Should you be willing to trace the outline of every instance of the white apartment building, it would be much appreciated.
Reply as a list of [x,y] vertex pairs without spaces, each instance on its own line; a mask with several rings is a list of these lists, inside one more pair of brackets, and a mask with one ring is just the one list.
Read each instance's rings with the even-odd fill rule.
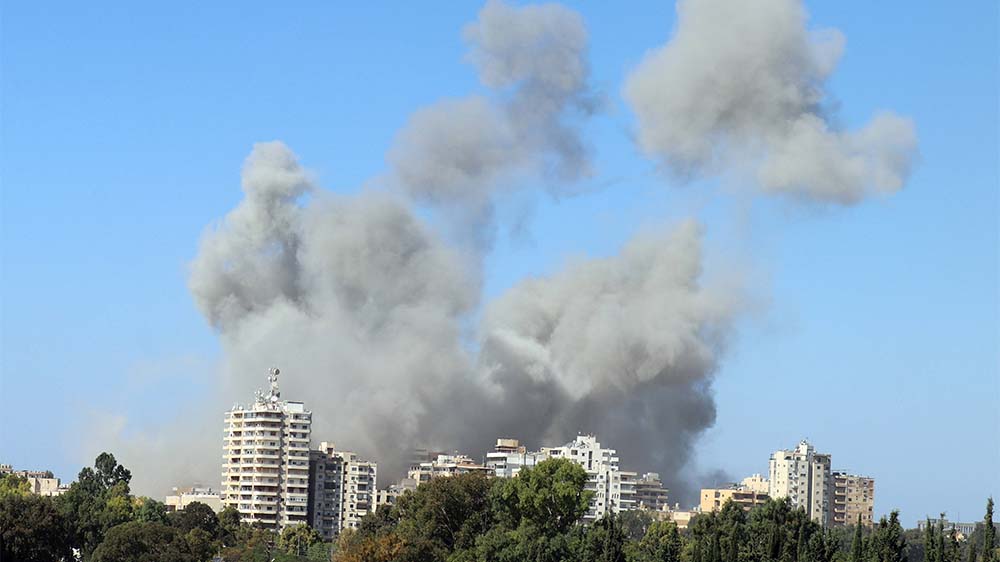
[[609,513],[618,513],[636,508],[635,495],[636,473],[620,471],[616,450],[603,448],[594,435],[578,435],[575,440],[560,447],[542,447],[541,452],[549,458],[567,458],[582,466],[589,476],[585,488],[595,493],[587,513],[584,517],[584,521],[594,521]]
[[495,450],[486,454],[486,465],[496,477],[511,478],[515,476],[525,467],[531,467],[548,458],[547,454],[540,452],[528,452],[525,447],[521,445],[517,439],[501,438],[496,441]]
[[278,529],[307,522],[309,482],[309,450],[311,426],[311,412],[305,410],[303,403],[281,400],[278,385],[279,369],[271,369],[268,379],[270,384],[268,393],[257,390],[254,402],[248,406],[238,405],[225,414],[224,456],[220,494],[223,507],[231,506],[239,510],[242,520]]
[[374,512],[377,506],[377,463],[360,459],[354,452],[337,451],[333,443],[321,442],[319,450],[310,451],[311,488],[308,513],[309,524],[328,542],[345,529],[356,529],[360,521],[366,514]]
[[831,474],[831,458],[829,454],[817,453],[811,444],[804,440],[794,449],[777,451],[771,455],[769,462],[769,486],[768,495],[772,498],[789,498],[793,507],[802,507],[813,521],[825,526],[829,524],[832,479]]
[[408,471],[407,480],[411,480],[415,486],[426,482],[435,477],[448,476],[477,472],[488,474],[494,473],[489,468],[477,463],[469,456],[457,454],[438,454],[433,460],[413,463]]

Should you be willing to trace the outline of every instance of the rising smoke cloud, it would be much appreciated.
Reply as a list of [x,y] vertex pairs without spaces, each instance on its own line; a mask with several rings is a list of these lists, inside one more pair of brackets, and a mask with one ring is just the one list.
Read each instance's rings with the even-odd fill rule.
[[912,120],[884,111],[857,131],[837,131],[823,115],[824,84],[841,58],[845,38],[836,30],[809,31],[806,27],[807,13],[799,0],[766,0],[752,3],[738,0],[680,0],[677,4],[678,23],[673,37],[663,46],[652,51],[629,76],[623,93],[637,115],[639,146],[678,176],[689,177],[731,171],[741,175],[748,171],[763,192],[850,205],[870,195],[896,192],[907,181],[918,144]]
[[693,441],[715,421],[715,407],[710,385],[743,295],[738,291],[703,287],[700,229],[691,221],[675,229],[640,234],[626,244],[619,256],[578,261],[550,277],[525,280],[487,306],[481,328],[482,348],[480,363],[496,403],[504,405],[503,417],[494,423],[515,434],[559,444],[579,431],[593,433],[617,447],[626,465],[634,469],[659,470],[679,500],[692,497],[680,470],[690,460]]
[[[243,200],[202,238],[188,283],[199,310],[220,335],[224,353],[223,384],[229,400],[249,397],[270,365],[281,366],[284,396],[305,401],[314,414],[315,436],[379,460],[381,484],[401,475],[413,446],[481,453],[499,436],[519,437],[532,446],[568,442],[578,431],[593,433],[620,451],[626,469],[660,471],[675,501],[691,501],[694,483],[687,481],[695,442],[716,420],[712,381],[747,295],[737,286],[722,286],[704,278],[701,228],[695,222],[639,233],[616,256],[575,260],[548,276],[525,279],[491,302],[481,303],[481,269],[496,202],[531,178],[556,190],[591,173],[589,153],[576,127],[594,108],[588,86],[587,33],[579,14],[559,5],[516,7],[490,1],[464,32],[473,65],[492,94],[444,101],[416,112],[398,136],[388,158],[396,189],[337,196],[321,188],[288,147],[277,141],[255,145],[242,170]],[[750,9],[739,2],[682,0],[677,35],[633,72],[624,92],[638,113],[641,146],[678,173],[694,175],[737,170],[751,160],[754,179],[763,190],[848,204],[876,191],[893,191],[906,179],[915,144],[912,123],[887,113],[857,132],[834,132],[821,113],[822,84],[835,65],[843,42],[836,33],[809,34],[799,2],[768,0]],[[477,240],[472,252],[425,225],[411,208],[414,203],[444,210]],[[219,424],[220,410],[204,423]]]
[[488,245],[496,198],[517,188],[520,178],[542,174],[554,192],[591,174],[590,153],[578,130],[576,122],[594,112],[597,103],[588,86],[587,31],[580,14],[558,4],[517,7],[491,0],[480,12],[478,20],[466,26],[463,36],[471,49],[467,57],[492,95],[446,100],[417,111],[399,133],[388,156],[396,183],[413,199],[446,210],[463,232],[473,234],[481,245]]
[[[735,294],[701,288],[700,230],[691,222],[674,230],[637,235],[616,257],[578,261],[550,277],[526,280],[487,305],[478,333],[478,350],[463,344],[462,326],[476,308],[479,286],[476,271],[418,221],[405,205],[381,192],[339,198],[312,187],[289,149],[280,143],[257,144],[243,169],[245,198],[204,241],[192,268],[190,287],[204,316],[220,330],[230,376],[258,383],[263,367],[277,362],[287,372],[287,396],[310,397],[318,436],[340,441],[382,461],[385,475],[399,476],[414,445],[483,452],[498,435],[512,435],[542,443],[562,443],[580,431],[595,432],[620,448],[632,464],[673,474],[688,461],[693,440],[714,421],[715,412],[709,384],[739,299]],[[309,202],[296,200],[309,189]]]

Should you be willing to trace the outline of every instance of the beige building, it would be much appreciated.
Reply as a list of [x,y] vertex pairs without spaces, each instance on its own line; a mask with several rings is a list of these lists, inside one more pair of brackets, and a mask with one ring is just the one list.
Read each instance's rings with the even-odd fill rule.
[[309,483],[309,450],[311,427],[311,412],[305,410],[303,403],[282,400],[278,386],[278,369],[271,369],[269,377],[270,388],[267,393],[257,390],[254,402],[248,406],[238,405],[225,414],[224,459],[222,467],[222,484],[220,492],[222,505],[236,508],[245,522],[278,528],[307,522]]
[[52,471],[37,471],[21,470],[15,471],[11,464],[0,464],[0,474],[13,474],[27,480],[29,487],[29,492],[36,495],[45,496],[58,496],[66,491],[67,487],[61,486],[60,480],[54,477]]
[[377,505],[377,463],[370,461],[362,460],[353,452],[337,451],[332,443],[322,442],[319,449],[310,452],[311,489],[308,512],[308,523],[326,540],[331,540],[345,529],[355,529],[364,516],[375,511]]
[[172,489],[172,494],[165,497],[164,503],[168,512],[182,510],[192,503],[197,502],[204,504],[213,509],[216,513],[221,512],[223,508],[221,498],[219,494],[210,488],[198,487],[190,487],[180,488],[176,487]]
[[769,480],[757,473],[745,478],[738,485],[744,490],[756,492],[760,494],[769,494]]
[[735,485],[728,488],[713,488],[701,489],[700,502],[700,511],[705,513],[714,511],[718,511],[724,506],[727,501],[732,501],[747,511],[760,504],[766,503],[770,497],[766,494],[747,489],[741,485]]
[[811,444],[804,440],[794,449],[777,451],[771,455],[769,462],[769,496],[773,498],[789,498],[793,507],[802,507],[813,521],[825,526],[829,523],[829,518],[832,495],[831,458],[829,454],[817,453]]
[[834,526],[847,526],[857,524],[859,517],[862,525],[872,527],[874,523],[874,507],[875,487],[873,478],[849,474],[843,471],[833,472],[833,498],[831,506],[830,524]]
[[666,517],[663,520],[673,521],[681,531],[688,528],[692,519],[701,513],[700,507],[696,507],[689,510],[681,510],[677,504],[673,508],[661,513],[665,513]]

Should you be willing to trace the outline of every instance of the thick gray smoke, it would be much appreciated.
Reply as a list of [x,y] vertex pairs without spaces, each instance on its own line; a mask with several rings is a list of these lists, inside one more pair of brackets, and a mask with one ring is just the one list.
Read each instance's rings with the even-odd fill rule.
[[[688,475],[694,442],[716,419],[711,383],[744,293],[703,280],[700,230],[695,223],[636,235],[617,256],[577,261],[548,277],[525,280],[481,308],[480,269],[496,203],[525,180],[543,179],[556,189],[591,173],[588,152],[576,129],[578,117],[590,114],[586,30],[579,14],[556,4],[516,8],[490,1],[464,33],[472,62],[491,95],[442,102],[417,112],[400,133],[388,158],[400,196],[374,191],[339,197],[319,188],[289,149],[279,142],[256,144],[243,169],[244,200],[203,238],[188,281],[197,305],[222,339],[227,400],[248,401],[270,365],[282,367],[284,397],[304,401],[314,413],[315,437],[379,460],[381,484],[401,475],[413,446],[481,453],[498,437],[518,437],[532,446],[566,443],[579,431],[596,434],[605,444],[619,449],[626,469],[661,472],[677,502],[691,499]],[[893,191],[906,179],[915,147],[912,123],[887,113],[857,132],[833,132],[820,113],[823,82],[835,65],[843,45],[839,35],[807,33],[803,8],[796,0],[729,1],[681,0],[677,35],[652,55],[631,76],[625,92],[638,114],[641,146],[681,174],[736,172],[748,164],[763,190],[846,203],[876,191]],[[448,242],[416,217],[411,201],[442,209],[479,242],[468,248]],[[207,423],[221,424],[221,410]]]
[[[539,443],[562,443],[580,431],[594,432],[621,449],[630,466],[673,474],[688,461],[692,440],[715,420],[709,385],[735,306],[734,296],[702,289],[699,230],[691,223],[670,232],[646,233],[629,242],[620,256],[575,263],[550,278],[527,280],[487,306],[481,325],[478,354],[463,345],[462,325],[476,307],[479,285],[474,270],[417,221],[407,208],[385,194],[368,193],[342,199],[310,187],[308,177],[284,144],[257,144],[243,171],[246,199],[206,236],[191,271],[191,289],[205,317],[220,330],[231,377],[244,380],[246,397],[268,364],[280,364],[286,373],[286,396],[303,398],[315,412],[317,438],[337,441],[381,461],[386,475],[399,476],[414,445],[483,452],[497,436],[510,435]],[[310,190],[308,204],[296,199]]]
[[561,443],[578,432],[595,433],[606,443],[618,448],[626,468],[660,471],[678,499],[690,498],[681,470],[690,459],[692,442],[716,420],[710,384],[741,296],[739,292],[703,289],[701,281],[702,260],[699,229],[691,222],[672,231],[641,234],[629,242],[618,256],[575,263],[551,277],[523,281],[487,307],[482,326],[482,350],[480,360],[495,401],[505,407],[495,425],[536,442]]
[[901,188],[909,175],[917,144],[913,121],[888,112],[880,113],[858,131],[836,131],[823,116],[824,83],[836,66],[844,48],[844,38],[837,30],[809,31],[806,27],[807,16],[800,0],[679,0],[677,4],[678,23],[674,35],[664,46],[651,52],[629,77],[623,92],[638,117],[638,138],[641,148],[682,177],[723,172],[748,173],[763,191],[848,205],[874,193],[891,193]]
[[256,145],[243,170],[245,198],[203,242],[191,269],[190,288],[203,315],[220,330],[231,378],[244,380],[246,397],[268,365],[278,364],[286,371],[286,396],[302,398],[316,411],[317,435],[390,461],[402,462],[400,456],[423,438],[430,400],[442,386],[459,385],[471,374],[470,361],[460,345],[460,319],[477,304],[478,283],[464,263],[418,222],[405,206],[385,194],[369,193],[343,199],[315,189],[306,205],[296,199],[309,188],[308,177],[286,146],[276,142]]
[[397,137],[389,156],[395,178],[405,193],[420,201],[444,208],[463,231],[481,238],[480,243],[487,243],[495,198],[515,188],[522,176],[542,174],[555,189],[591,174],[589,153],[576,128],[575,118],[591,114],[596,103],[588,89],[587,32],[582,18],[575,12],[557,4],[516,7],[492,0],[481,10],[478,20],[465,28],[464,37],[470,47],[469,60],[477,69],[482,83],[493,91],[494,97],[475,96],[443,101],[416,112]]

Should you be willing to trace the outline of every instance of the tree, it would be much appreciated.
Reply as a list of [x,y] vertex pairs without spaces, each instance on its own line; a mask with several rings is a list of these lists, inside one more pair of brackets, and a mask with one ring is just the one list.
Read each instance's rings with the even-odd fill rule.
[[926,523],[924,538],[924,558],[925,562],[942,562],[938,551],[935,533],[935,528],[928,516]]
[[522,522],[532,525],[544,533],[553,535],[565,533],[587,513],[592,492],[585,490],[587,475],[583,468],[568,459],[548,459],[531,468],[522,470],[516,478],[499,481],[492,498],[493,504],[501,523],[516,529]]
[[192,502],[183,509],[170,513],[168,518],[171,526],[179,529],[182,533],[187,533],[194,529],[200,529],[204,531],[214,538],[219,534],[219,520],[213,509],[201,502]]
[[136,498],[134,505],[134,513],[137,521],[152,522],[167,523],[168,519],[165,504],[147,497]]
[[624,550],[625,536],[618,518],[613,514],[608,514],[592,524],[589,528],[584,531],[579,539],[577,550],[577,559],[591,562],[625,562],[625,554]]
[[91,560],[95,562],[202,562],[212,556],[213,546],[206,533],[199,529],[194,529],[191,534],[186,535],[176,528],[156,522],[131,521],[114,527],[108,531],[105,538],[93,553]]
[[11,495],[15,495],[24,496],[30,494],[31,488],[30,484],[27,479],[12,473],[0,475],[0,498],[4,498]]
[[472,548],[478,536],[487,531],[491,524],[490,491],[493,482],[483,474],[470,473],[449,477],[435,478],[399,498],[394,510],[399,520],[395,530],[407,548],[401,560],[445,560],[453,551]]
[[653,522],[647,530],[646,535],[631,549],[629,558],[631,562],[681,562],[682,540],[678,529],[675,523],[671,521]]
[[74,546],[80,549],[85,560],[90,558],[91,554],[103,540],[106,532],[112,527],[130,521],[134,518],[134,507],[129,487],[132,473],[117,463],[113,455],[105,452],[97,457],[94,469],[86,467],[80,471],[77,481],[72,484],[67,492],[57,498],[57,506],[69,523]]
[[224,546],[234,546],[241,530],[240,523],[240,515],[238,510],[232,506],[227,506],[218,514],[219,528],[219,532],[218,537]]
[[650,526],[654,521],[653,517],[649,511],[645,509],[635,509],[622,512],[618,516],[618,520],[627,539],[631,541],[640,541],[646,534]]
[[311,546],[322,541],[320,535],[313,529],[307,525],[288,526],[281,532],[278,543],[280,549],[289,554],[304,555]]
[[29,495],[10,494],[0,498],[0,560],[5,560],[24,562],[53,562],[72,559],[72,546],[65,517],[54,507],[51,498]]
[[996,529],[993,523],[993,514],[994,502],[992,497],[988,497],[986,513],[984,517],[983,552],[983,562],[994,562],[997,560],[995,548],[996,548]]
[[854,534],[851,546],[850,562],[862,562],[864,555],[864,541],[862,531],[861,517],[859,513],[855,527]]
[[936,534],[936,539],[937,543],[935,549],[937,558],[939,562],[949,562],[948,555],[945,545],[945,534],[944,529],[945,513],[941,513],[938,522],[938,528]]

